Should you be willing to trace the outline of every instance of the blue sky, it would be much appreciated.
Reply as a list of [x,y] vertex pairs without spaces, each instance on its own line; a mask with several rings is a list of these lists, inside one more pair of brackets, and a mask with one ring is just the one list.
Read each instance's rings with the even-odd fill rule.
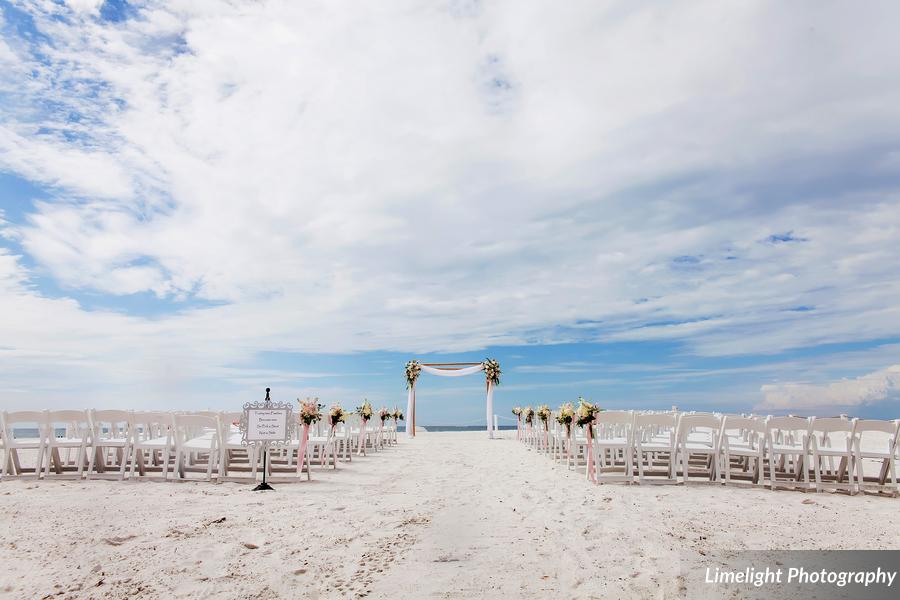
[[[410,358],[433,361],[499,359],[505,374],[495,402],[501,415],[517,404],[558,404],[584,395],[606,406],[900,416],[900,108],[899,45],[889,26],[900,16],[893,3],[874,3],[866,14],[838,5],[804,6],[626,3],[451,2],[438,5],[407,0],[370,6],[284,2],[203,4],[68,1],[0,3],[0,395],[5,406],[235,407],[270,385],[281,399],[309,395],[355,407],[362,397],[391,406],[405,404],[403,365]],[[483,419],[483,382],[477,377],[447,380],[423,376],[418,394],[420,423],[475,424]]]

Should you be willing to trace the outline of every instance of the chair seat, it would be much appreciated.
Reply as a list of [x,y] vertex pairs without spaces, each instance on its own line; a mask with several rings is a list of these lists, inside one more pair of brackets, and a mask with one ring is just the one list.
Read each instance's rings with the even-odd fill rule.
[[144,440],[137,441],[135,445],[139,448],[145,448],[149,449],[160,448],[164,449],[169,446],[169,441],[167,437],[161,437]]
[[330,439],[326,436],[310,436],[309,439],[309,443],[312,443],[321,444],[325,443]]
[[816,451],[818,455],[823,456],[847,456],[848,454],[852,454],[852,450],[845,449],[823,448],[819,447]]
[[729,444],[727,447],[727,451],[730,455],[749,456],[758,456],[761,451],[761,448],[755,448],[749,445],[744,444],[740,445]]
[[128,444],[128,438],[99,438],[94,444],[95,446],[110,447],[123,447]]
[[896,453],[887,452],[871,451],[862,451],[857,455],[861,458],[881,459],[883,460],[897,457]]
[[640,443],[640,450],[643,451],[661,452],[666,451],[673,452],[675,449],[675,447],[669,443]]
[[80,447],[84,443],[88,443],[82,438],[51,438],[49,445],[56,447],[70,448],[75,447]]
[[710,444],[697,441],[688,441],[684,443],[684,447],[686,450],[693,451],[714,452],[715,448]]
[[242,444],[242,433],[230,433],[226,439],[226,445],[229,449],[242,448],[246,448],[249,446]]
[[191,450],[210,450],[214,447],[213,438],[199,437],[186,441],[182,446],[183,448]]
[[13,448],[27,449],[30,448],[38,448],[43,444],[43,440],[39,438],[16,438],[11,440],[10,447]]
[[806,453],[803,447],[799,445],[779,444],[773,444],[772,449],[775,453],[800,454]]
[[625,438],[604,438],[606,439],[597,440],[595,444],[599,447],[626,447],[630,445],[630,441]]

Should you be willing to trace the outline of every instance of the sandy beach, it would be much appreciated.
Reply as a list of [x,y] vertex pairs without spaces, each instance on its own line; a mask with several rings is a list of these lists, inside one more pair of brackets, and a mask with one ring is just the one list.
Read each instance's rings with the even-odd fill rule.
[[584,598],[677,598],[682,569],[698,565],[710,554],[751,549],[897,549],[900,518],[897,501],[885,498],[726,488],[718,486],[596,486],[511,439],[487,440],[483,433],[423,433],[413,440],[340,466],[337,471],[314,471],[313,482],[276,484],[276,492],[252,493],[248,484],[234,483],[4,480],[0,485],[3,541],[0,551],[0,593],[5,598],[389,598],[557,597]]

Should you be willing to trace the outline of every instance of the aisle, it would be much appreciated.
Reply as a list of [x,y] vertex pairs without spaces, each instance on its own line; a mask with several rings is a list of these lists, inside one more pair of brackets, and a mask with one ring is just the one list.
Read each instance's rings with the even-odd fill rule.
[[[553,468],[547,461],[508,439],[487,440],[484,433],[421,434],[413,443],[420,446],[424,455],[441,459],[436,463],[424,464],[414,460],[409,479],[420,483],[410,486],[410,494],[420,487],[436,489],[435,498],[421,509],[429,515],[430,523],[396,570],[416,574],[407,581],[397,576],[380,581],[372,588],[374,597],[388,596],[391,590],[402,592],[399,597],[481,597],[485,594],[512,597],[533,594],[544,596],[571,588],[575,579],[568,576],[558,577],[554,555],[578,551],[575,533],[560,517],[550,523],[542,517],[548,506],[556,506],[558,516],[565,508],[565,495],[558,487],[567,476]],[[549,562],[549,568],[542,570],[540,566]]]

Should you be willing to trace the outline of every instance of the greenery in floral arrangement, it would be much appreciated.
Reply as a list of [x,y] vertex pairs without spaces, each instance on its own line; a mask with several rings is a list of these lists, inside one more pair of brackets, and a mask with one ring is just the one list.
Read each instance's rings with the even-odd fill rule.
[[406,373],[407,389],[412,388],[419,376],[421,371],[421,366],[419,362],[414,360],[406,362]]
[[575,416],[575,411],[572,403],[568,402],[560,406],[556,418],[557,422],[565,426],[568,434],[571,430],[571,425]]
[[552,413],[548,405],[541,405],[538,409],[536,414],[544,425],[546,427],[549,419]]
[[391,418],[392,413],[386,407],[382,407],[379,411],[379,416],[382,423],[384,423],[387,419]]
[[490,358],[486,358],[482,363],[487,381],[496,386],[500,385],[501,370],[499,362]]
[[298,399],[300,406],[299,419],[306,425],[310,425],[319,421],[322,417],[321,409],[323,405],[318,403],[318,398],[311,400],[308,398],[302,401]]
[[400,408],[395,408],[395,409],[392,414],[392,417],[395,421],[404,420],[404,416],[403,412],[398,409]]
[[575,412],[576,420],[577,424],[581,426],[589,425],[593,423],[597,413],[601,410],[595,405],[588,402],[583,398],[579,396],[578,400],[579,404]]
[[357,413],[362,417],[363,421],[367,421],[371,418],[374,413],[373,409],[371,405],[367,399],[365,399],[363,404],[357,408]]
[[528,424],[532,424],[535,413],[534,409],[530,405],[521,411],[524,416],[525,422]]
[[329,422],[332,427],[336,426],[339,423],[345,421],[346,416],[341,406],[337,405],[332,405],[329,412]]

